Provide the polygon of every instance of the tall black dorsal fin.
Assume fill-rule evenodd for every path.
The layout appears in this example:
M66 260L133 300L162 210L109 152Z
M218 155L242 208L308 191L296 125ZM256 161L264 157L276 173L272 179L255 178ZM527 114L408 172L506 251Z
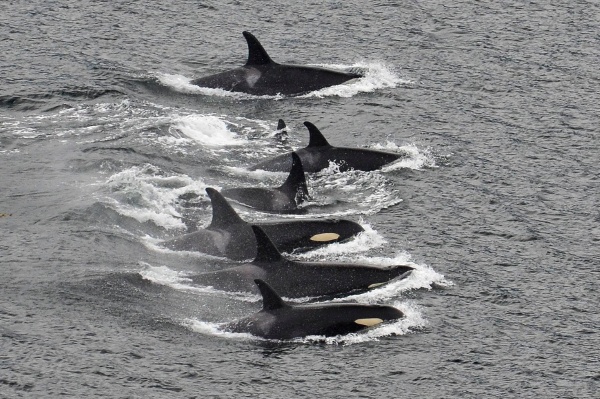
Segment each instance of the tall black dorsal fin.
M252 225L253 230L256 238L257 246L257 255L253 262L275 262L283 259L279 251L270 239L259 226Z
M246 65L263 65L267 64L274 63L265 50L261 44L254 35L247 31L244 31L243 34L247 41L248 47L248 59Z
M234 224L244 224L246 223L236 212L222 195L222 194L213 188L207 187L206 191L211 201L212 207L212 220L208 228L222 228Z
M296 152L292 152L292 166L288 177L281 187L277 188L287 195L290 199L295 201L297 205L309 198L305 175L301 160Z
M287 127L283 119L279 119L278 121L277 130L282 130L286 128Z
M264 281L259 279L255 279L254 282L258 287L260 291L263 301L263 310L267 310L267 311L279 309L280 308L289 306L283 300L275 290Z
M325 147L330 145L322 134L316 126L309 122L304 122L304 126L305 125L309 131L309 143L307 147Z

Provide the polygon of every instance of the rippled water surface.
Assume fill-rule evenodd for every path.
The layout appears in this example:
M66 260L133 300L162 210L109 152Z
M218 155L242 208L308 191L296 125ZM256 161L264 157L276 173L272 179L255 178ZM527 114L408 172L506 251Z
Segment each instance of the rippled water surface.
M596 2L373 2L204 2L177 0L168 2L30 1L5 1L0 21L0 398L65 397L225 398L508 397L599 397L600 363L598 295L600 222L599 199L600 8ZM259 310L258 294L228 293L193 284L190 275L229 266L233 262L197 253L163 250L159 242L206 226L212 214L205 187L278 186L286 174L249 171L245 168L261 160L308 144L304 120L316 124L332 145L381 149L402 154L402 159L376 172L339 172L335 166L307 177L311 199L299 217L344 217L361 223L366 231L352 241L292 256L299 259L368 262L375 265L410 264L416 269L410 277L343 300L397 306L407 317L364 332L325 339L316 336L281 343L222 331L219 325ZM242 30L255 34L275 61L364 71L364 78L297 97L243 95L192 86L190 80L242 65L247 53ZM269 220L273 215L238 207L245 220ZM275 131L279 117L288 123L288 135L281 138Z

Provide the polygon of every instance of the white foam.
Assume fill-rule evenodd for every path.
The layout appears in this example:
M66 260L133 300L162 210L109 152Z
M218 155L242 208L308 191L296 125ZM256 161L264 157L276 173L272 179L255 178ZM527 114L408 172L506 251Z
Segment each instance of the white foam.
M174 118L174 125L171 127L191 139L204 145L213 146L236 146L247 144L246 140L238 137L235 133L230 131L226 121L214 115L188 115Z
M176 289L185 289L191 280L186 275L186 273L173 270L165 266L154 267L144 262L139 262L145 269L139 272L141 277L156 284L169 286Z
M415 144L408 144L403 146L399 146L392 142L388 141L384 146L380 144L373 146L373 149L389 151L399 153L403 153L407 155L392 163L385 166L381 169L385 172L406 168L416 170L420 170L426 168L435 168L436 166L434 157L429 149L419 149Z
M219 336L230 339L253 340L265 340L262 338L256 337L248 333L237 333L229 332L222 330L222 323L212 323L190 318L182 320L182 324L183 326L193 331L206 335L210 335Z
M105 184L117 195L117 199L113 198L109 200L120 214L133 218L142 223L150 221L167 229L182 229L186 226L181 220L181 216L177 209L177 200L181 195L192 192L200 196L206 196L204 191L207 186L203 182L195 180L186 175L164 175L159 168L150 164L135 166L112 175Z
M364 71L364 76L341 85L332 86L308 93L300 97L315 97L319 98L331 96L346 97L351 97L362 92L373 92L380 89L397 87L400 84L411 84L412 81L402 78L389 66L380 62L360 62L353 65L323 64L315 65L318 66L338 70L343 70L360 69Z
M246 168L242 167L232 166L226 166L221 169L227 172L234 175L246 177L251 178L255 180L263 181L267 180L281 184L289 174L289 172L275 172L267 171L259 169L255 170L250 170Z

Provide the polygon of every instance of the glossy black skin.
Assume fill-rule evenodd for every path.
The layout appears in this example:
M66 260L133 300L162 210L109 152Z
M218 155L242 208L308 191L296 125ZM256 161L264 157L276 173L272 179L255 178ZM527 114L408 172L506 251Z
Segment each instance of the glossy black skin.
M254 292L254 279L262 279L283 295L290 298L333 296L354 292L364 291L397 278L405 278L413 268L405 265L397 265L386 267L381 267L365 264L356 264L325 262L304 262L288 260L281 255L267 235L257 226L252 226L257 240L257 256L252 263L242 265L213 272L202 273L191 277L193 282L200 285L210 286L220 290L237 292L241 291Z
M300 158L305 172L312 173L328 168L331 162L338 164L341 172L350 170L371 171L379 169L383 166L393 162L401 158L401 154L375 150L356 148L337 147L331 146L316 127L311 122L304 122L305 126L309 129L310 141L308 146L294 151ZM251 170L263 170L267 171L280 172L289 170L292 164L292 157L291 153L287 153L258 163L249 168Z
M222 328L227 331L241 333L249 333L255 336L270 339L284 340L309 336L334 336L357 332L368 327L356 323L356 319L371 319L376 318L385 321L397 320L404 317L403 313L394 307L379 305L366 305L346 303L314 304L290 304L283 301L277 292L264 281L257 279L255 283L259 288L263 297L263 309L252 316L227 324Z
M296 153L292 152L292 163L290 173L288 177L282 186L273 188L251 187L247 187L224 189L220 192L223 196L255 209L262 211L278 213L301 213L304 209L297 207L310 197L309 196L305 176L302 164L300 159Z
M342 72L324 68L292 65L280 64L272 61L258 40L250 32L242 32L248 43L249 55L246 65L232 70L194 80L190 83L199 86L209 88L216 88L234 92L241 92L254 95L293 95L305 93L344 83L349 80L362 77L362 74Z
M219 192L211 188L206 188L207 193L210 197L213 208L213 216L211 224L207 228L163 242L162 245L170 249L178 251L195 251L239 261L253 259L257 256L257 243L251 225L242 219ZM280 251L288 252L319 247L332 242L342 242L365 230L359 224L348 220L326 219L318 220L314 219L306 220L279 220L257 223L272 238L274 243ZM311 237L324 233L334 233L339 234L339 238L326 242L312 241Z

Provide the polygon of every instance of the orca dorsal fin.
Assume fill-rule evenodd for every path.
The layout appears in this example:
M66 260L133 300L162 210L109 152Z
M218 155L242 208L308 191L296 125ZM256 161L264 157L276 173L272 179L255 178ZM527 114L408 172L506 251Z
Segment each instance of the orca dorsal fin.
M275 310L280 308L288 306L274 289L264 281L260 279L255 279L254 282L258 287L260 291L262 297L263 303L263 309L268 311Z
M309 131L309 143L307 147L326 147L331 146L316 126L311 123L307 121L303 123Z
M243 34L247 41L248 47L248 59L246 64L247 66L254 65L258 65L275 64L273 60L269 56L266 51L261 44L254 35L247 31L244 31Z
M279 119L278 121L277 130L282 130L286 128L287 127L283 119Z
M257 255L253 262L275 262L281 260L282 258L281 254L271 240L261 228L255 225L251 225L254 232L257 244Z
M213 188L207 187L206 191L211 201L212 207L212 220L208 228L222 228L234 224L244 224L246 223L236 212L222 195L222 194Z
M305 175L301 160L296 152L292 152L292 166L289 174L285 182L278 189L287 195L292 200L299 204L310 197L308 192Z

